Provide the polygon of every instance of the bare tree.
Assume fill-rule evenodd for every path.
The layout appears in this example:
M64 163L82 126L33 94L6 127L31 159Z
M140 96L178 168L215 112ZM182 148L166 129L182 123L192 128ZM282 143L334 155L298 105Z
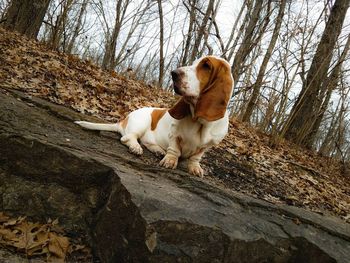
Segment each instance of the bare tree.
M183 1L184 6L188 12L189 16L188 27L186 38L183 49L181 53L181 65L191 64L196 58L201 57L204 52L204 48L208 48L210 54L212 49L208 43L208 38L211 30L211 26L215 24L216 7L221 4L218 0L215 8L214 6L215 0L210 0L206 7L205 6L205 2L201 3L197 0L187 0L189 2ZM205 13L201 10L205 8L205 9ZM216 28L216 29L218 33L218 28ZM200 20L200 16L202 19Z
M51 30L48 42L51 46L54 49L58 49L60 45L67 22L68 18L68 14L73 4L74 0L63 0L63 1L59 3L59 5L60 13L56 16L56 20L53 25L52 23L51 26Z
M316 106L319 110L310 132L307 136L306 141L313 145L316 140L317 133L319 130L322 121L330 100L333 92L336 88L342 76L342 67L350 48L350 35L349 33L346 43L340 56L335 66L334 66L326 80L322 84L320 94L325 99L317 101L318 106Z
M264 0L255 0L254 6L252 10L248 10L246 17L249 17L249 21L246 27L244 35L242 42L237 51L233 63L232 68L232 72L233 78L237 81L238 77L241 72L244 61L257 43L256 38L256 34L259 27L257 26L263 9Z
M330 120L329 124L324 126L324 130L326 131L324 138L320 145L319 150L319 154L326 156L332 156L338 159L345 159L344 153L347 146L345 146L345 140L346 122L349 123L349 121L346 121L345 116L349 109L349 102L347 102L347 98L349 93L350 88L346 86L342 80L340 83L340 98L337 103L337 106L333 113L330 114Z
M188 57L190 52L191 41L195 27L196 14L196 10L195 5L196 7L197 0L188 0L189 7L185 1L183 1L183 3L187 10L189 14L189 19L188 28L186 36L186 41L185 39L184 44L185 42L182 54L182 58L180 59L181 63L181 65L186 65L188 61Z
M6 13L5 18L4 27L10 30L14 30L26 35L29 37L36 38L39 32L44 17L49 5L50 0L12 0L11 4Z
M8 7L9 9L10 4L10 0L3 0L5 1L0 1L0 24L5 22L6 21L5 17Z
M214 5L214 1L216 0L209 0L209 2L207 8L200 26L199 26L196 38L195 39L190 57L188 62L191 63L197 58L199 52L199 47L203 38L206 35L204 34L208 34L207 27L210 16L213 11Z
M117 40L124 20L127 9L130 3L130 0L119 0L121 1L117 1L116 8L116 16L112 33L108 32L107 33L106 40L105 51L102 62L102 68L106 69L111 70L114 68ZM103 5L103 4L100 0L100 4Z
M272 55L273 50L277 41L281 26L285 8L287 0L281 0L278 14L276 18L274 31L273 32L266 52L262 63L260 67L258 75L252 89L253 91L251 95L247 104L247 106L243 115L242 121L247 122L249 121L253 111L258 98L265 73L267 65Z
M237 27L241 19L241 18L246 6L247 6L248 2L250 3L252 1L244 0L241 7L239 12L236 18L232 28L231 33L228 40L226 42L224 49L222 50L223 54L222 53L223 57L229 60L231 59L236 45L231 45L237 29ZM243 29L243 22L240 30L242 33ZM239 38L237 36L237 42ZM240 34L236 34L239 35L240 37Z
M88 3L89 0L83 0L83 1L80 8L76 23L74 27L73 31L67 46L66 51L68 53L72 53L76 40L80 32L83 25L83 19Z
M320 94L323 81L327 78L327 72L332 59L332 55L336 42L341 31L347 10L349 6L350 0L336 0L332 9L324 31L313 59L301 92L291 112L290 117L285 127L286 132L285 137L296 143L311 148L313 141L308 140L308 136L317 117L319 110L317 107L317 100L324 100L323 94Z
M159 47L159 72L158 85L161 86L163 85L164 73L164 28L163 13L162 4L161 0L157 0L158 4L159 20L160 25L159 28L160 32Z

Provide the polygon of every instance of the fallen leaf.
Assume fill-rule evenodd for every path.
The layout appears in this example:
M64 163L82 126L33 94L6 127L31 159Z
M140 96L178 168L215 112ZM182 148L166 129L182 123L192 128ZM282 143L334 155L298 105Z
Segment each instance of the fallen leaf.
M49 233L49 244L48 248L50 253L54 254L56 256L61 259L64 259L66 255L68 250L69 244L68 238L60 236L54 233Z

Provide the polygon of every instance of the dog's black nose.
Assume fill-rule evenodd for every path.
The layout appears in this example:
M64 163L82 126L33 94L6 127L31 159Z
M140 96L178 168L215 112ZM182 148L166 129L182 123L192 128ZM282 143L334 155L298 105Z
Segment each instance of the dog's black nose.
M171 75L173 80L174 81L178 80L180 78L180 74L179 70L176 69L176 70L171 71Z

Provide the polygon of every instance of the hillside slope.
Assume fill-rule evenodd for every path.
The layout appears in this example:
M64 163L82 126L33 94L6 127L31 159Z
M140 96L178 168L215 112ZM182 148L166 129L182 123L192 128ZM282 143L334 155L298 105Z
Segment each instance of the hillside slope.
M269 137L233 119L230 125L230 132L219 146L212 149L207 153L203 161L206 172L206 179L234 190L274 203L284 203L305 208L323 214L331 214L341 218L346 221L350 222L350 186L349 177L344 174L341 164L331 159L320 157L313 153L299 148L287 142L283 142L272 149L269 145ZM36 96L71 108L79 112L94 116L107 121L115 121L124 116L130 111L143 106L155 106L166 107L175 102L176 98L172 94L148 85L128 79L113 72L106 72L89 62L80 60L76 57L49 50L46 46L13 33L0 29L0 88L7 89L16 89L26 93L31 96Z

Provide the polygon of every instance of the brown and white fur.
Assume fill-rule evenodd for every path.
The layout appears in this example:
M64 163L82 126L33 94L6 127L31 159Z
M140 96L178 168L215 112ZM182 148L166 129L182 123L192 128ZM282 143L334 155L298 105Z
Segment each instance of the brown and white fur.
M190 66L181 67L171 72L173 81L174 91L182 97L171 109L146 107L138 109L132 112L123 120L115 124L102 124L79 121L74 122L85 128L93 130L116 131L122 135L121 142L128 147L132 153L141 155L143 150L139 142L152 152L164 156L160 163L162 167L176 169L179 158L188 159L188 169L190 173L202 177L204 172L200 165L200 161L206 149L221 142L228 131L229 122L227 106L232 94L233 79L231 74L230 65L226 60L213 56L206 56L196 61Z

